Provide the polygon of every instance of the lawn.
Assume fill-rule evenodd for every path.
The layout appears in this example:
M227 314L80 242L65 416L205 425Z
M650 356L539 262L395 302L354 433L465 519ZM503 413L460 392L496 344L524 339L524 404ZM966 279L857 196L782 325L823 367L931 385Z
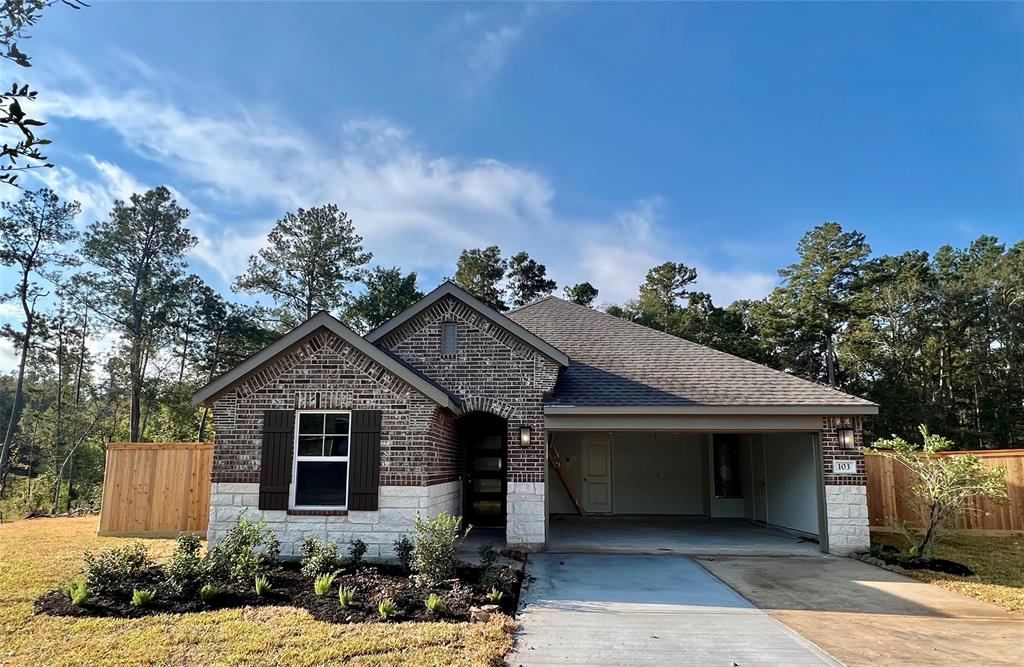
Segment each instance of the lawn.
M512 645L513 621L503 616L482 624L424 623L340 625L316 621L306 611L290 607L239 608L189 614L168 614L135 619L53 617L33 614L32 603L37 596L66 582L81 570L83 552L127 544L133 540L96 537L98 517L23 520L0 525L0 665L283 665L325 665L329 664L445 666L498 665ZM145 540L154 558L164 559L173 549L172 540Z
M976 574L970 577L962 577L923 570L906 570L906 575L1024 614L1024 533L1001 536L976 536L959 534L950 536L938 545L936 556L961 563L973 569ZM887 533L874 533L871 538L875 541L903 547L902 537Z

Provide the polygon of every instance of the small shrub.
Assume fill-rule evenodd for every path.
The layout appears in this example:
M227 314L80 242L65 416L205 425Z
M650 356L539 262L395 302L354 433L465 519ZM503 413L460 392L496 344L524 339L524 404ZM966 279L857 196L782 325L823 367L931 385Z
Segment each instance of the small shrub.
M199 594L201 601L207 604L211 603L218 595L217 589L211 584L207 583L200 589Z
M146 546L140 543L135 543L128 546L106 550L97 555L90 553L85 554L85 577L88 590L105 593L126 591L150 583L155 563L149 558Z
M263 597L273 589L267 576L263 575L256 575L254 580L255 584L254 585L255 591L258 596Z
M149 606L154 597L154 592L150 590L146 590L134 589L132 595L131 604L136 607L140 607L140 608Z
M378 605L378 611L379 615L382 620L387 620L397 615L397 606L395 602L389 598L383 598Z
M330 542L325 542L312 538L307 538L301 542L299 549L302 555L301 562L301 570L304 576L314 581L321 576L334 572L340 567L341 563L336 543Z
M243 512L235 524L218 544L210 549L204 562L208 578L213 580L229 582L241 587L247 586L256 576L269 574L276 565L280 549L279 541L272 531L266 528L265 517L255 522Z
M351 605L355 598L355 591L351 588L341 587L339 590L339 602L342 607L347 607Z
M173 592L183 596L191 596L201 585L204 577L203 562L200 552L201 542L199 535L195 534L180 534L176 539L176 548L164 566L164 571L168 584Z
M442 511L435 519L426 519L418 515L415 521L416 535L413 553L412 569L415 573L414 579L418 585L431 588L455 576L456 560L456 550L469 531L468 527L464 534L461 529L461 518Z
M64 591L74 606L82 606L89 598L89 593L87 584L84 578L69 583L65 586Z
M480 562L481 568L486 571L492 569L495 565L499 554L494 548L492 544L488 543L481 546L479 550Z
M493 588L487 593L486 598L493 604L497 604L501 601L504 596L504 593L496 588Z
M510 594L515 588L518 583L518 578L517 574L513 568L508 566L492 567L484 572L481 578L481 584L484 588L491 589L496 589Z
M328 574L323 574L316 579L314 583L314 592L316 596L321 597L325 595L329 591L333 584L337 575L333 572Z
M882 544L875 542L871 542L869 550L869 554L873 557L881 559L885 557L885 551Z
M442 598L437 593L431 593L425 601L426 609L430 612L437 615L443 614L446 610L446 606Z
M355 567L358 567L362 562L367 550L367 545L362 539L355 539L349 544L348 552L351 564Z
M410 570L413 558L414 543L408 536L403 535L394 541L394 552L401 566L406 570Z

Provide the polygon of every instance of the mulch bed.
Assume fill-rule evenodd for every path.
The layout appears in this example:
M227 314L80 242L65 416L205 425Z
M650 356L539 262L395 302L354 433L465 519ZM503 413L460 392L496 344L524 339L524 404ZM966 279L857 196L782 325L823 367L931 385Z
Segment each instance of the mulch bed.
M907 557L894 547L887 545L882 547L881 553L875 556L891 565L896 565L906 569L922 569L960 576L971 576L975 574L973 570L967 566L957 562L939 558L930 558L919 556Z
M253 590L222 590L210 604L204 603L195 595L186 599L168 595L166 586L153 586L156 595L150 605L143 608L131 606L132 590L92 595L83 606L74 606L63 591L57 590L46 593L35 601L35 613L61 616L133 618L163 613L189 613L217 609L251 606L292 606L306 609L317 620L336 623L380 622L377 605L382 598L391 598L395 603L399 613L387 622L420 621L441 621L460 622L470 620L470 607L490 604L480 580L481 568L463 565L458 568L458 577L430 591L416 587L404 569L391 565L367 565L357 568L344 568L329 592L320 598L314 594L312 582L301 575L297 563L284 563L271 577L272 591L264 596L257 596ZM501 611L513 615L518 604L521 573L515 573L516 581L513 594L506 593L499 604ZM447 608L445 614L437 615L426 610L424 601L430 592L435 592L442 597ZM342 586L354 589L357 593L354 602L346 607L340 606L337 590ZM153 572L154 582L162 577L158 568Z

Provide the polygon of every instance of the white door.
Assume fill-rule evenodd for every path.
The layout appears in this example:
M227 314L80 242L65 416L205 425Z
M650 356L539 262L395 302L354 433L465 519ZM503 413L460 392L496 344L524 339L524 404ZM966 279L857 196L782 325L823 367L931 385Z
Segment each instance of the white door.
M611 452L610 441L606 438L584 438L582 442L582 498L584 509L591 513L610 513L612 509Z

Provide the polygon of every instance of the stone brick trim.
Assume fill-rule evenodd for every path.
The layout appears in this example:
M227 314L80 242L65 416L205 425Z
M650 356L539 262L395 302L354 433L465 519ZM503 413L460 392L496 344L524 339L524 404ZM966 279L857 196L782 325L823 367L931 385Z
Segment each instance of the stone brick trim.
M864 446L863 431L863 420L861 416L831 416L823 418L821 436L821 453L825 485L831 485L866 486L867 480L864 456L860 449ZM858 473L847 475L836 475L832 473L832 462L837 459L855 461ZM854 432L855 449L844 449L840 447L837 431L841 428L852 428Z

